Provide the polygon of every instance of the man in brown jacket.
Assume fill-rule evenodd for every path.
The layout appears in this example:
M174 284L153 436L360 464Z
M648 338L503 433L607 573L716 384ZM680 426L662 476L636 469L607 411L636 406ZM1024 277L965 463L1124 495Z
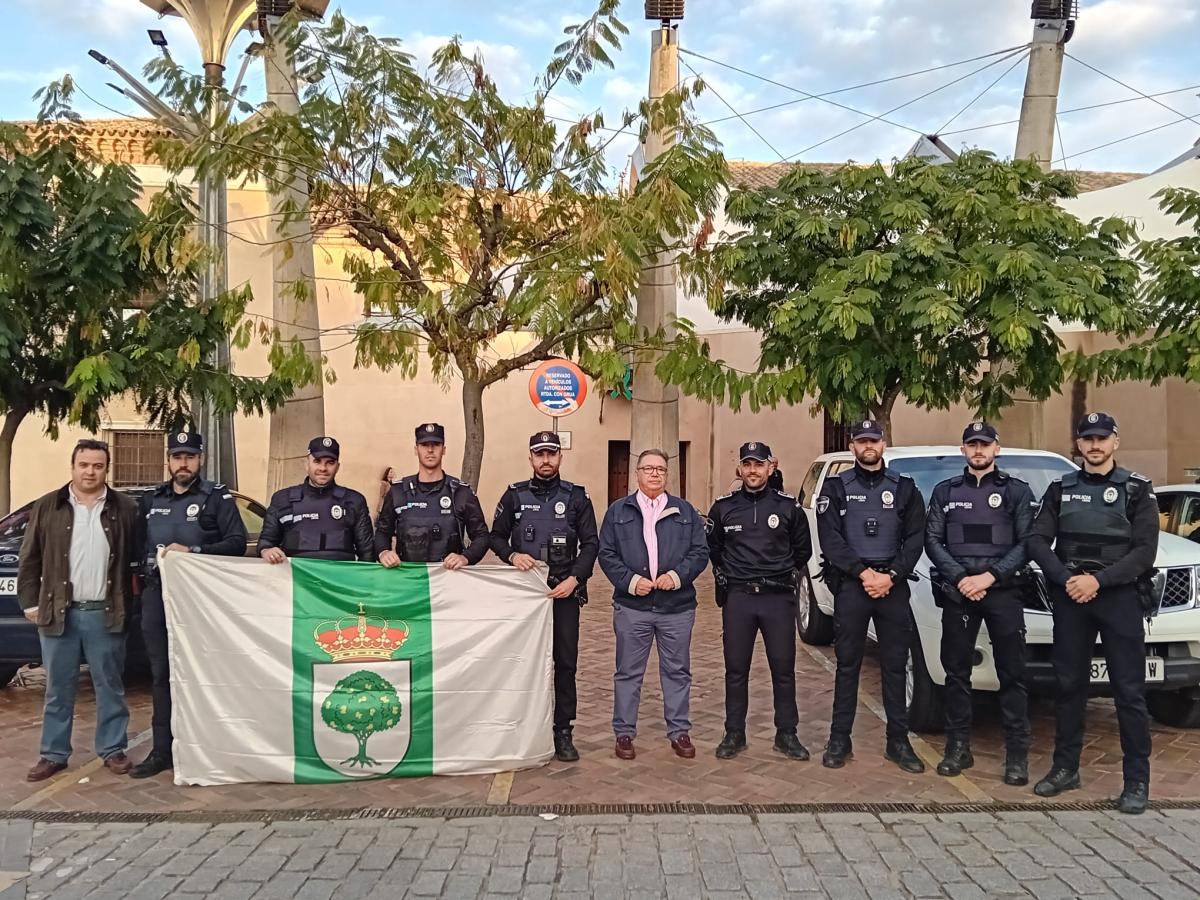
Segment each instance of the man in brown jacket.
M109 463L108 445L97 440L81 440L73 450L71 482L35 502L20 552L17 593L27 618L39 626L46 686L40 759L27 775L28 781L41 781L68 767L74 707L80 662L86 657L98 705L94 749L113 773L126 774L132 766L125 753L129 715L124 695L125 622L130 589L130 560L135 558L136 502L106 486Z

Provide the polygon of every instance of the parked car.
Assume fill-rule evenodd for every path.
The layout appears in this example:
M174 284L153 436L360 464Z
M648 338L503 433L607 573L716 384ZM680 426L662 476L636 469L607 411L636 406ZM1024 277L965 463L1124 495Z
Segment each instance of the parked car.
M1162 723L1183 728L1200 726L1200 544L1164 533L1159 540L1156 587L1160 597L1160 612L1146 628L1147 701L1151 714ZM930 561L923 554L912 585L912 607L916 628L908 662L907 684L910 724L914 731L940 731L943 725L942 692L946 676L940 660L941 612L934 603L929 579ZM814 503L826 478L835 476L855 463L849 451L822 455L811 465L799 493L812 529L815 550L809 573L799 585L798 626L801 638L811 644L827 644L832 640L834 599L824 583L816 579L820 560ZM927 502L936 483L961 472L965 463L957 446L914 446L889 448L884 455L888 466L913 477ZM1026 600L1027 676L1031 688L1049 688L1054 682L1051 659L1052 615L1043 589ZM1077 467L1057 454L1042 451L1004 448L998 462L1003 469L1027 481L1038 498L1052 481ZM975 690L996 691L999 687L989 641L983 627L977 644L972 680ZM1107 667L1097 645L1093 670L1093 690L1101 695L1107 692Z
M19 552L33 506L31 502L0 520L0 688L7 686L22 666L41 663L41 651L37 628L24 617L16 593ZM257 545L266 511L261 503L237 492L232 492L248 534L247 556L257 556ZM135 584L135 594L129 618L127 669L146 669L146 661L140 626L140 606ZM155 486L121 488L120 491L136 499L152 490Z
M1200 484L1175 484L1156 488L1155 492L1158 499L1161 530L1200 544Z

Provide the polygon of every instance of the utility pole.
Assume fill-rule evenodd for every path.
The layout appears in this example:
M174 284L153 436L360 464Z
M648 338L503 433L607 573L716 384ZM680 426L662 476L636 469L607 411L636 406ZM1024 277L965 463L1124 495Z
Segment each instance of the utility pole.
M679 393L677 387L663 383L654 370L663 353L649 350L640 350L635 353L633 370L629 483L631 491L636 487L636 459L641 450L659 447L669 455L667 491L679 495ZM674 251L656 254L645 260L638 289L636 319L639 330L652 334L661 332L668 339L674 336L677 307L677 269ZM651 34L649 96L651 100L660 99L677 88L679 79L678 30L671 22L683 19L684 0L645 0L646 18L661 23ZM676 135L651 129L647 133L643 151L646 166L672 145Z
M1066 44L1074 33L1078 5L1077 0L1033 0L1031 16L1035 23L1029 58L1014 158L1035 160L1046 172L1052 168L1057 105Z
M312 224L307 177L299 171L290 179L269 183L273 274L272 318L283 342L300 341L307 356L319 366L317 380L303 387L285 401L283 408L270 414L266 496L295 481L309 440L325 433L323 381L319 373L321 346L319 312L315 286ZM287 115L299 115L298 78L292 48L276 34L279 18L293 7L291 0L258 0L258 27L265 45L263 53L268 105ZM328 0L304 0L298 5L305 14L320 18L328 7Z

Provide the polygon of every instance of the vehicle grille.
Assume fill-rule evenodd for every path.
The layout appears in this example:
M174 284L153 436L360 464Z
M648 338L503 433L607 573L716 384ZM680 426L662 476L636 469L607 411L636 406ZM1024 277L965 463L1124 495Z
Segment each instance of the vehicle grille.
M1191 607L1195 602L1196 587L1195 580L1195 569L1191 567L1167 568L1163 585L1163 590L1160 609L1165 610L1181 609Z

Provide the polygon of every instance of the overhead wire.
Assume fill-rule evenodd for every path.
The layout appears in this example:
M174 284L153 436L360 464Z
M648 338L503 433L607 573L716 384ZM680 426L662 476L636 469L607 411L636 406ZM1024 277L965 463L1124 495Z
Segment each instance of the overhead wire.
M1055 162L1062 163L1068 159L1072 159L1134 139L1149 134L1154 133L1192 119L1190 116L1182 115L1175 120L1116 139L1067 156L1059 157Z
M812 99L820 99L869 87L876 86L951 68L988 58L1007 54L1023 45L1015 46L946 64L926 68L857 84L811 95L794 88L788 88L807 96L751 110L743 114L709 120L700 124L707 126L789 106L805 102ZM774 84L779 84L754 73L747 73L758 79ZM681 48L679 52L703 58L699 54ZM720 65L727 65L714 60L707 60Z
M1200 119L1179 110L1162 102L1155 97L1144 92L1069 53L1064 53L1066 57L1109 80L1137 94L1143 99L1147 99L1166 110L1191 121L1196 124L1200 124Z
M711 83L705 82L706 86L735 116L773 152L783 161L787 161L781 152L759 131L721 95ZM684 59L684 64L699 81L702 76Z
M945 129L989 92L1013 70L1018 65L1028 57L1028 51L1019 55L1011 65L978 94L973 98L961 109L952 116L935 134L942 134Z

